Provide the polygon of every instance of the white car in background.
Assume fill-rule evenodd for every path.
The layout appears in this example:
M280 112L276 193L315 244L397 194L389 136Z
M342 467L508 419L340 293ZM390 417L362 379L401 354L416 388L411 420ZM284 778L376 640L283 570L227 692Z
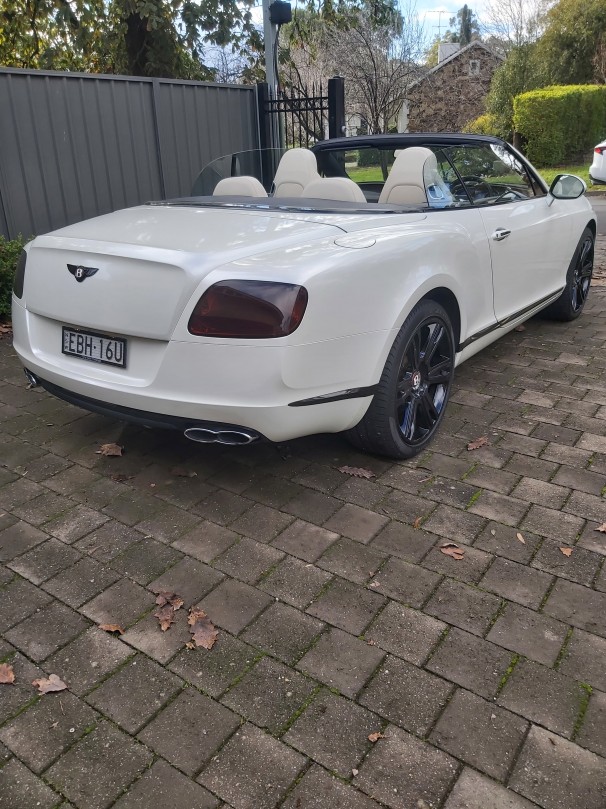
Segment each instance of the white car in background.
M215 161L196 183L195 196L143 205L102 216L37 237L25 247L16 277L13 301L14 345L30 381L83 408L153 427L170 427L201 443L246 444L263 437L277 442L321 432L345 432L357 448L395 458L411 458L427 446L444 416L456 366L542 309L561 321L572 320L582 312L591 281L596 222L581 179L560 174L549 187L520 154L497 138L451 134L344 137L284 153L274 175L272 154L238 154Z
M603 141L595 146L592 163L589 170L589 175L592 181L597 184L606 183L606 141Z

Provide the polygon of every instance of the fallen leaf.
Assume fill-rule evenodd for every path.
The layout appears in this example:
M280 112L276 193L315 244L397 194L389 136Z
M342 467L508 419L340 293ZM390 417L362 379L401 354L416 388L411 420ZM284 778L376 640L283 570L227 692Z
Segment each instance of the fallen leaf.
M100 454L104 456L113 457L122 457L124 448L118 444L112 443L102 444L96 454Z
M12 329L11 325L7 324L0 324L0 334L10 334L12 330Z
M356 477L369 479L377 476L369 470L362 468L346 466L343 466L337 469L342 473L350 475Z
M456 544L451 542L447 542L440 547L440 551L444 554L458 561L462 559L464 555L464 550Z
M116 474L111 476L111 479L117 482L124 482L129 480L133 478L133 475L120 474Z
M195 624L197 620L202 620L207 617L206 612L200 608L196 607L190 607L188 615L188 624L191 626Z
M184 603L183 599L177 593L166 591L162 591L157 594L155 603L162 607L168 604L176 611L182 607Z
M415 529L419 529L421 526L423 518L422 517L418 517L414 520L413 527Z
M594 530L599 532L606 533L606 521L599 526L594 529Z
M197 476L197 472L191 470L187 470L181 467L176 467L171 470L171 474L178 477L182 477L193 478Z
M373 743L377 742L380 738L385 738L385 735L379 732L375 732L368 735L368 740Z
M101 624L98 628L104 631L109 633L113 633L124 634L124 629L120 625L116 624Z
M516 332L522 332L526 330L526 327L523 325L518 325L515 329Z
M476 450L482 447L489 445L489 441L487 436L482 436L468 443L467 448L468 451Z
M0 684L13 684L15 681L15 677L14 673L13 668L10 664L2 663L0 666Z
M352 770L352 774L354 777L358 775L359 771L359 770L355 768L353 769Z
M67 685L55 674L50 674L48 679L41 678L33 681L32 685L38 687L39 693L43 694L62 691L67 689Z
M559 549L561 553L567 557L570 557L573 551L573 549L568 547L560 547Z
M196 644L192 641L189 641L185 643L185 647L190 650L192 650L196 648Z
M369 584L369 587L373 588L377 588L381 586L379 581L377 581L375 580Z
M158 618L160 627L163 632L168 630L174 621L174 613L175 611L169 603L154 612L154 617Z
M526 544L525 540L522 534L518 532L516 535L517 540L523 544Z
M191 626L191 631L192 639L197 647L201 646L208 650L212 649L218 637L218 631L206 615L204 617L197 620Z

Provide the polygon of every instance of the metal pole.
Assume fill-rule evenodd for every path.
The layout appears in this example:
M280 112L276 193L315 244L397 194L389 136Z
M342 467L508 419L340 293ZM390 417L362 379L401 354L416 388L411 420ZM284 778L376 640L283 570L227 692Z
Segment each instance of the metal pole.
M262 0L264 39L265 61L265 69L266 81L269 86L271 98L275 97L277 81L274 58L274 45L276 38L276 34L277 26L270 23L270 16L269 7L272 0Z

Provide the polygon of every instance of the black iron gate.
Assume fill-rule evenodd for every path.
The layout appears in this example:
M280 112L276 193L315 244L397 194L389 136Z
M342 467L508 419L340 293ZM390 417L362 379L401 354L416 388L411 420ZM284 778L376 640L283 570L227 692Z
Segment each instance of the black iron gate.
M344 78L336 77L328 80L326 92L321 84L302 89L292 88L281 89L272 95L266 82L257 85L261 148L272 148L308 147L321 140L345 135Z

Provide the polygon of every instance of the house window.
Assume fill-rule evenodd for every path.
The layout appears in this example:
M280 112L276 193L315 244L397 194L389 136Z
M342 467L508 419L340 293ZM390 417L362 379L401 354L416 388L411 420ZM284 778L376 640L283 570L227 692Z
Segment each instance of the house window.
M472 75L479 75L480 71L480 61L478 60L470 60L469 65L469 74Z

